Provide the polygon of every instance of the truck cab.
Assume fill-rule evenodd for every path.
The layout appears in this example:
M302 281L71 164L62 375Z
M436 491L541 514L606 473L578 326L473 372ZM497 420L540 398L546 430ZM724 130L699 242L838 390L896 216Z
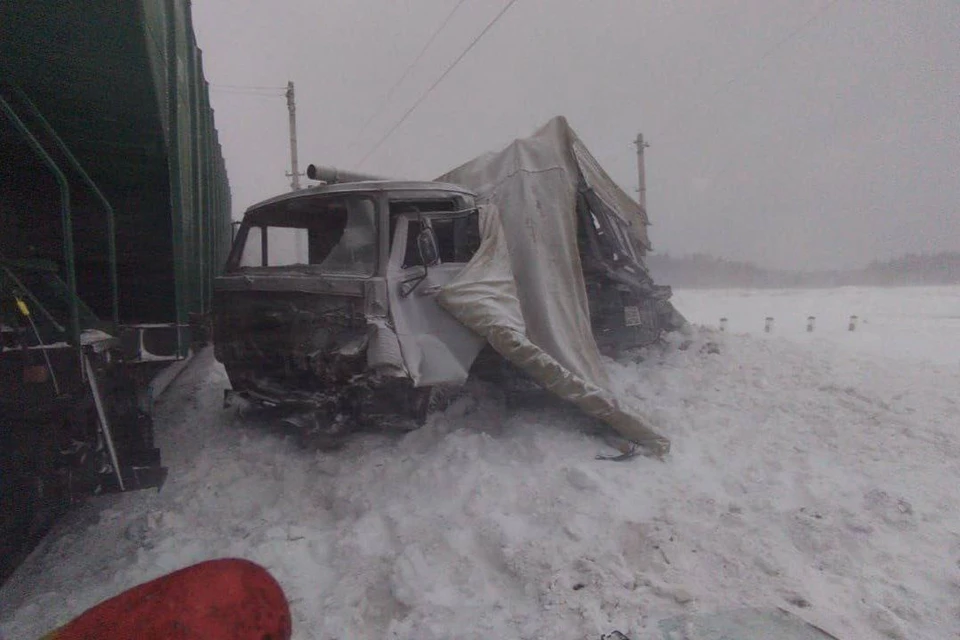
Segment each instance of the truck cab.
M346 419L381 422L397 419L422 423L438 388L462 384L484 341L438 306L433 296L462 270L480 245L479 216L475 194L460 186L434 182L363 181L315 186L282 195L249 207L239 227L224 272L214 284L214 338L216 358L224 364L235 393L263 405L281 407L318 424Z

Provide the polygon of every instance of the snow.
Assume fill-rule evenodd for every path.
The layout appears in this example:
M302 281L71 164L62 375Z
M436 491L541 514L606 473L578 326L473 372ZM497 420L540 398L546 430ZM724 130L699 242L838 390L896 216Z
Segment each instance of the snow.
M865 287L846 287L833 289L770 290L682 290L675 295L675 302L687 315L690 322L718 326L721 317L728 317L728 332L762 334L765 317L774 317L773 335L786 336L795 341L825 343L844 350L917 362L933 362L960 367L960 287L906 287L885 290ZM857 329L851 334L847 329L852 315L858 316ZM808 335L806 329L808 316L815 316L814 332Z
M730 319L726 334L704 326L685 349L678 335L639 362L609 362L611 375L674 444L666 460L595 461L606 448L579 417L554 407L508 413L492 398L460 403L422 429L402 437L364 435L338 453L306 451L274 430L221 408L226 375L208 351L201 353L158 403L158 439L172 473L164 490L92 499L66 518L0 591L0 633L9 638L36 638L90 606L130 586L202 559L238 555L263 564L278 578L291 600L296 638L595 638L616 628L636 639L654 637L657 620L678 614L743 606L782 606L845 640L878 638L943 639L960 635L960 396L960 288L802 291L679 291L675 303L689 319L715 326L722 315ZM845 330L852 313L862 318L856 333ZM763 334L763 319L776 316L774 333ZM806 316L817 315L817 331L805 333ZM720 346L719 355L707 352L708 341Z

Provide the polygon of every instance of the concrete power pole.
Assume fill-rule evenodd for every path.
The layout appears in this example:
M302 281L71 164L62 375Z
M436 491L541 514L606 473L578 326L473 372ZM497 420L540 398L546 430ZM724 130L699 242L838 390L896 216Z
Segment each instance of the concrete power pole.
M291 173L286 175L292 176L292 180L291 184L292 190L300 190L300 183L299 179L301 175L298 170L297 134L296 133L296 114L294 84L292 81L288 81L286 96L289 115L290 144L291 158Z
M647 211L646 200L645 167L644 160L644 149L651 146L645 142L642 133L638 133L636 140L634 142L637 148L638 178L638 188L639 196L638 201L645 215Z
M289 115L290 148L291 154L291 173L287 174L292 177L291 186L293 191L300 190L300 174L298 168L298 158L296 124L296 114L294 84L292 81L288 81L286 96ZM304 243L306 231L298 229L295 233L294 240L294 254L296 263L303 264L308 262L304 248Z

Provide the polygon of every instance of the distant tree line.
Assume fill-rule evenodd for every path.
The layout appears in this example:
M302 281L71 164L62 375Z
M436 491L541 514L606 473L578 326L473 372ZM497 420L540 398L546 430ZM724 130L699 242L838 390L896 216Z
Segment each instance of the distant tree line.
M801 272L763 268L748 262L726 260L703 254L673 257L668 254L646 256L645 262L655 282L677 287L702 288L740 287L745 288L814 288L848 286L907 286L960 284L960 252L944 252L933 254L910 254L887 261L875 261L862 268L847 270L825 270Z

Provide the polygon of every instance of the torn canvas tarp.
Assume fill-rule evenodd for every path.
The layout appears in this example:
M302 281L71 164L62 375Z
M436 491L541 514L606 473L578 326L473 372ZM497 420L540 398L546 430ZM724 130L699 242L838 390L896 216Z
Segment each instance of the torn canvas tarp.
M516 141L500 153L485 155L437 179L472 187L487 205L482 211L482 245L466 268L442 290L437 301L458 320L487 339L499 353L525 371L546 388L617 429L622 435L660 454L669 450L669 441L653 431L641 415L612 394L592 330L590 311L578 241L577 201L584 183L622 219L635 241L646 244L645 214L602 170L561 116L552 120L531 137Z

